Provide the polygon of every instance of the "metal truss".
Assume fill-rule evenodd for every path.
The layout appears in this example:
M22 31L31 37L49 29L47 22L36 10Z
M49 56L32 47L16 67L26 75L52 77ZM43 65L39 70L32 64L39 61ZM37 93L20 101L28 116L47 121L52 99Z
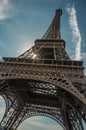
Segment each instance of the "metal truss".
M60 124L64 130L84 130L82 120L86 123L86 78L84 74L84 70L83 63L82 61L72 61L65 50L65 41L61 39L60 32L60 17L62 14L62 10L60 9L55 11L57 12L56 13L54 18L52 22L47 31L42 38L43 39L38 39L35 41L35 45L31 48L18 57L16 58L11 57L11 58L4 57L2 62L0 62L0 93L4 98L6 104L6 108L5 113L2 120L0 124L0 127L4 129L5 130L16 130L18 127L24 120L33 116L46 116L53 119L54 120Z
M13 98L13 94L11 98L10 92L8 97L7 95L7 98L5 93L5 100L7 105L6 109L5 114L1 122L1 126L6 130L16 130L17 128L24 120L33 116L45 116L51 118L61 125L64 130L83 130L82 120L81 115L70 105L68 104L70 103L64 100L62 101L61 97L55 96L53 97L56 97L57 102L54 104L47 102L46 98L44 103L43 103L42 99L40 99L42 103L41 106L39 100L37 99L37 103L34 103L36 100L31 99L31 97L29 98L29 102L24 104L25 103L16 99L18 98ZM50 94L48 90L46 93L46 90L45 90L46 94L44 95L54 95L52 94L54 93ZM42 83L41 82L42 87L41 85L40 88L43 87L45 88L46 85L48 86L48 84L45 85ZM40 83L37 83L38 87ZM51 85L49 85L49 88L51 88ZM31 85L31 82L30 83ZM12 92L11 93L12 95Z

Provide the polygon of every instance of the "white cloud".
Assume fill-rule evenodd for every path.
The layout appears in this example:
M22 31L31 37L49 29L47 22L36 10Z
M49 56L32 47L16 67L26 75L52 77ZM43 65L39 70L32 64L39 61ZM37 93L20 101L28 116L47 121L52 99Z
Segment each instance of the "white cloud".
M75 60L80 60L81 58L81 36L80 31L78 25L77 17L76 14L76 10L73 4L71 7L68 3L68 5L66 9L69 16L69 23L72 30L73 37L73 41L75 44Z
M63 128L57 123L53 124L55 123L51 124L49 124L48 121L49 118L47 118L45 119L45 117L41 117L37 116L39 117L35 116L37 117L32 117L26 120L19 126L18 130L21 130L19 129L24 130L24 129L29 130L27 129L35 130L39 129L44 130L53 130L51 129L55 130L59 129L57 130L63 130ZM47 120L46 124L43 120L45 120L47 119ZM37 119L37 120L36 121L36 119ZM52 121L51 120L51 122L52 122ZM44 119L43 119L43 118L44 118Z
M7 18L8 16L9 18L8 12L11 8L12 10L12 7L10 3L10 0L0 0L0 20L3 20Z

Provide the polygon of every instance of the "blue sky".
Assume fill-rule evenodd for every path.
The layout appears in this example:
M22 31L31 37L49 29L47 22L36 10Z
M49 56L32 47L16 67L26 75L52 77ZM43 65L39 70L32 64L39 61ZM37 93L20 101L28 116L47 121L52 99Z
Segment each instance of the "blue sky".
M86 0L0 0L0 59L5 56L14 57L18 56L25 51L34 44L35 39L41 38L44 34L49 26L55 14L55 10L59 8L62 8L63 12L63 14L61 18L61 38L65 40L66 42L66 49L71 58L75 60L83 60L85 68L86 66L86 12ZM26 126L22 125L18 129L25 130L31 129L32 130L36 130L40 129L40 126L42 126L43 130L47 130L51 128L52 128L53 125L54 130L57 130L57 126L55 122L54 122L48 118L35 117L25 121ZM58 125L58 130L63 130L59 127ZM0 108L1 114L2 112L2 108ZM86 74L86 69L84 70L85 74ZM1 103L2 105L2 101L1 99Z

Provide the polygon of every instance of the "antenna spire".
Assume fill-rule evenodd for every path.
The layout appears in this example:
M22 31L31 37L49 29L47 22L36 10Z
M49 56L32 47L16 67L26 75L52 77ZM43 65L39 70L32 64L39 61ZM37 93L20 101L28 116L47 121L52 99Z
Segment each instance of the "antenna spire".
M48 29L42 38L43 39L55 39L56 40L61 39L60 28L60 16L62 16L62 9L58 9L57 8L56 13Z

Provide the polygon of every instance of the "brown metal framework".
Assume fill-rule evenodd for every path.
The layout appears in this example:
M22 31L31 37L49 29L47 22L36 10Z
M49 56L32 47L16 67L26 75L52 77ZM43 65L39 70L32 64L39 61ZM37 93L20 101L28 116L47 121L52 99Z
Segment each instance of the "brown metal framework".
M65 50L65 41L61 39L60 32L60 17L62 14L62 9L57 9L56 13L52 22L47 31L42 38L43 39L38 39L35 41L35 45L31 48L18 57L17 58L9 57L4 57L2 62L0 62L0 94L4 97L6 104L6 110L0 125L4 130L16 130L21 123L26 119L30 117L38 115L45 116L52 118L62 126L64 130L84 130L83 126L83 122L85 122L86 124L86 78L84 74L84 70L83 63L82 61L72 61Z

